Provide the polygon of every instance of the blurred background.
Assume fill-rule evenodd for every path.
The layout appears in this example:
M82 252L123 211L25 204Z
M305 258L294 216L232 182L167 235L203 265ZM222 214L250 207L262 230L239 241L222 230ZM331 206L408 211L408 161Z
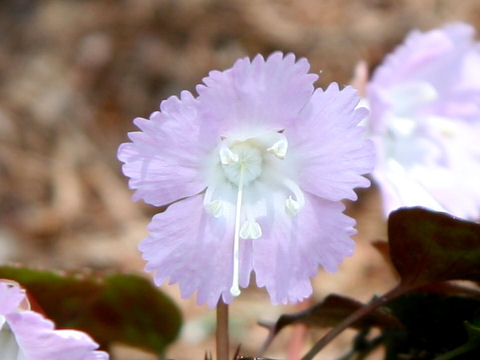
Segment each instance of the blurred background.
M146 117L158 107L160 101L185 89L192 91L209 70L229 68L237 58L280 50L309 58L312 72L322 72L318 85L323 87L334 80L343 86L350 82L356 63L364 59L371 71L414 27L425 30L453 21L466 21L480 28L480 3L476 0L256 0L5 0L0 2L0 263L23 263L31 267L74 270L87 268L95 270L142 272L144 263L135 247L146 234L146 225L157 209L130 200L131 194L116 158L116 148L134 128L131 120L137 116ZM337 275L320 272L314 280L317 300L332 292L347 294L366 301L375 293L382 293L393 284L394 278L369 243L373 240L386 238L377 191L373 188L360 193L360 201L349 205L348 211L358 222L357 253L345 261ZM292 306L271 306L264 290L252 288L234 302L231 308L233 344L242 343L242 354L255 355L267 332L256 324L256 320L273 321L283 312L299 310ZM180 300L177 286L162 286L176 300L184 314L185 324L179 339L167 352L168 357L178 359L202 359L206 350L213 352L214 311L195 305L195 299ZM118 345L112 350L118 360L155 360L153 355ZM292 332L285 329L266 355L278 358L286 357ZM343 353L353 333L348 333L326 349L318 359L331 359ZM320 330L304 340L303 350L322 334Z

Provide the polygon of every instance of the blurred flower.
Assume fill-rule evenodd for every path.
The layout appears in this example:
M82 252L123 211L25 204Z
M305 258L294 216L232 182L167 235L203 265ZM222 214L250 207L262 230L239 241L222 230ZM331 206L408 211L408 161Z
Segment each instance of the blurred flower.
M401 206L423 206L440 211L446 211L463 218L477 218L480 214L480 102L480 46L474 40L474 29L466 24L452 24L442 28L423 33L418 31L410 33L403 44L396 49L375 72L367 88L367 95L371 111L369 127L377 149L377 165L373 173L374 178L379 185L383 194L384 208L386 215Z
M155 216L149 226L150 236L139 244L149 271L155 271L155 282L159 285L169 278L171 283L178 283L183 297L189 297L197 290L197 301L214 307L221 296L226 303L240 293L240 287L248 287L251 272L255 271L257 286L266 287L273 303L295 302L309 296L312 290L309 278L315 275L319 265L333 273L344 256L351 255L354 244L350 237L354 232L354 220L343 214L342 199L356 199L353 187L369 186L369 181L360 175L371 171L373 163L373 146L362 137L362 129L356 126L368 113L365 109L354 109L359 99L354 88L339 89L335 83L325 90L312 88L317 75L307 73L310 67L306 58L295 62L295 56L275 53L266 60L258 55L251 61L246 58L238 60L231 69L222 72L212 71L197 88L199 95L196 99L188 92L182 92L180 98L172 97L161 103L159 112L155 112L147 119L137 118L134 122L142 131L128 134L133 143L122 144L117 155L124 164L123 173L130 178L130 187L137 190L133 198L158 206L171 204L166 211Z
M53 323L34 311L29 311L24 290L15 283L3 280L0 284L0 359L6 360L108 360L108 354L102 351L94 351L99 347L89 336L82 332L74 330L55 330Z

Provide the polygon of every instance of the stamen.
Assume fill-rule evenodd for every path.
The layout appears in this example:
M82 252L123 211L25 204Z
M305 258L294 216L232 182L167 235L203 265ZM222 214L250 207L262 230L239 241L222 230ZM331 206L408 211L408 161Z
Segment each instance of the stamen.
M301 210L305 204L305 199L303 193L297 184L293 181L289 179L284 179L283 184L292 192L295 197L295 200L290 195L286 200L285 205L287 213L292 216L296 216Z
M248 220L243 223L243 224L240 230L240 238L245 239L251 239L255 240L261 237L262 235L262 230L260 226L256 221L252 220Z
M293 217L297 215L300 212L301 208L301 207L298 201L294 200L291 196L289 196L286 201L285 206L288 214Z
M206 211L212 215L213 217L218 218L223 214L223 202L220 200L215 200L205 205L205 207Z
M273 145L266 149L266 151L271 153L273 154L280 159L284 159L287 153L288 146L288 142L286 138L283 136L284 137L273 144Z
M239 286L239 244L240 226L241 208L242 204L244 175L244 169L245 165L241 163L240 168L239 180L236 206L234 238L233 255L233 275L232 284L230 292L233 296L238 296L241 292Z
M232 152L229 147L223 144L222 143L221 149L220 147L219 154L220 160L223 165L228 165L232 163L236 163L239 161L239 157L236 153Z
M203 202L205 210L210 214L216 218L218 218L223 215L223 211L224 205L222 200L212 200L213 195L214 191L214 187L208 186L210 187L207 187Z
M435 122L436 123L432 124L432 128L436 128L439 129L441 135L445 137L451 138L455 136L458 132L459 125L453 121L448 119L439 117L435 117L435 118L431 120Z

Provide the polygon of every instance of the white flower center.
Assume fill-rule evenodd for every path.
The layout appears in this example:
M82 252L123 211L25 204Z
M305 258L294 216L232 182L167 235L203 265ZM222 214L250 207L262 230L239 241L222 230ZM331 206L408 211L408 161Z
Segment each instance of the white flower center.
M454 137L457 130L453 120L435 116L425 111L439 96L433 86L426 82L410 82L392 89L385 98L392 106L387 121L387 132L383 142L389 166L400 166L407 171L415 169L417 165L438 165L445 162L444 155L445 142Z
M265 132L254 136L236 135L223 138L217 148L209 164L210 172L210 180L204 198L204 207L208 213L217 218L224 216L226 209L233 205L235 212L235 222L233 252L233 279L230 291L232 295L236 296L240 294L239 283L239 245L240 239L259 239L262 235L262 229L256 218L267 214L259 214L257 204L268 198L270 194L254 192L255 186L258 182L273 192L283 192L285 197L285 209L280 209L290 216L295 217L302 209L305 202L303 194L298 185L287 176L288 172L285 162L288 150L288 139L280 132Z
M5 317L2 315L0 315L0 358L3 360L24 360L24 355L16 341L15 337L7 323Z
M412 81L410 82L406 82L391 88L386 97L387 101L391 104L393 112L398 116L410 117L410 116L423 106L433 102L438 99L438 94L435 88L430 83L422 81Z
M227 147L220 150L220 157L225 176L229 181L238 186L239 186L241 177L243 180L243 186L247 186L261 175L262 171L262 162L263 162L261 150L256 146L247 141L235 144L230 148ZM241 171L243 171L243 178L241 172Z

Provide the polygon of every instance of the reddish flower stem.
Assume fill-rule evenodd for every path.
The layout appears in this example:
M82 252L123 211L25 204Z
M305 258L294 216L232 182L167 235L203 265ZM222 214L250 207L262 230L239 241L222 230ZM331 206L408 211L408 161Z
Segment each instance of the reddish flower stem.
M220 299L217 305L216 311L217 313L216 341L216 360L229 360L229 344L228 321L228 305L226 304Z

